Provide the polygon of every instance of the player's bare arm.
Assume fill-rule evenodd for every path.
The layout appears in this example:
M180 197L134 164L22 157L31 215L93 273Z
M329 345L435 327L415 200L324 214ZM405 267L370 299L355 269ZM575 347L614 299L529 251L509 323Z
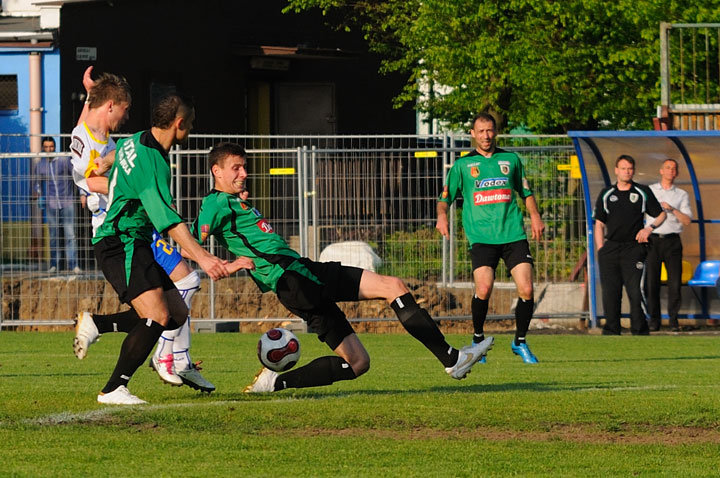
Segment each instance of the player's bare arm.
M206 272L211 279L216 280L229 276L228 271L226 267L227 261L224 261L207 252L193 237L184 223L178 223L167 230L168 234L180 245L183 256L193 260Z
M82 83L86 91L86 101L82 110L79 118L77 124L78 125L82 124L86 119L89 108L87 101L89 97L91 90L94 87L95 83L91 76L93 68L93 66L90 66L84 71Z
M449 207L447 203L441 201L437 203L437 216L436 229L440 232L442 236L449 239L449 224L447 215Z
M250 270L254 270L255 266L253 260L247 257L238 257L235 261L231 262L226 265L226 270L227 268L229 274L232 274L238 271L243 269Z
M532 239L538 240L542 237L545 227L544 223L541 218L534 196L529 196L525 198L524 202L530 216L531 222L531 235Z

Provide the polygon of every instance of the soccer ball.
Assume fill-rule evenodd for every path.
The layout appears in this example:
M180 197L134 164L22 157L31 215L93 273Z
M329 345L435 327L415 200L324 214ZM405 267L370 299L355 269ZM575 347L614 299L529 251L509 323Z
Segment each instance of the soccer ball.
M288 370L294 366L298 361L300 357L300 345L296 336L289 330L282 328L274 328L264 333L261 337L258 343L257 350L258 357L263 366L274 371L279 372Z

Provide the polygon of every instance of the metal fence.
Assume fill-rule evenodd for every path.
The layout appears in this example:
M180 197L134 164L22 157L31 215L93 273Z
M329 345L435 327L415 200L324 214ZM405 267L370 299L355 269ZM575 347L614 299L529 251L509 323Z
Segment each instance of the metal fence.
M426 136L404 135L372 136L258 136L192 135L188 144L171 152L175 196L180 214L190 222L196 217L201 199L213 187L207 164L207 151L221 140L242 143L250 155L248 187L253 203L272 222L274 229L304 256L323 259L322 251L331 244L359 241L369 244L381 260L376 271L404 278L419 287L424 284L444 297L431 310L438 317L468 317L472 278L467 248L457 208L451 209L451 241L444 241L434 228L436 203L446 173L457 157L471 149L469 137L448 134ZM108 313L118 310L117 298L96 267L90 244L91 231L88 211L75 204L75 231L80 273L65 270L61 262L58 272L49 272L49 232L32 185L39 179L33 175L33 163L50 154L6 153L11 141L15 150L28 137L0 137L0 160L3 166L0 181L0 215L2 250L2 310L0 326L67 324L79 309ZM499 146L518 152L522 157L547 227L545 239L530 244L535 260L536 281L541 284L565 283L586 249L581 184L570 172L571 142L565 136L499 136ZM246 276L240 276L214 283L205 279L193 305L193 315L203 321L234 320L262 320L268 317L286 317L285 311L264 308L265 299ZM512 283L503 265L499 266L496 290ZM564 308L568 316L582 316L581 306ZM219 257L229 257L211 241L208 247ZM67 150L68 136L58 135L63 151ZM505 304L491 304L491 310L505 310ZM504 300L496 293L493 300Z

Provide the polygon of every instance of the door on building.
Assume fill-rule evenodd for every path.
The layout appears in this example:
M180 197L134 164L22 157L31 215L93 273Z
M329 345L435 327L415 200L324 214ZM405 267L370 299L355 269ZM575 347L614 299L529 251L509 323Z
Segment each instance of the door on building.
M335 98L334 85L329 83L276 83L274 90L275 96L274 100L275 110L275 133L280 135L291 134L336 134Z

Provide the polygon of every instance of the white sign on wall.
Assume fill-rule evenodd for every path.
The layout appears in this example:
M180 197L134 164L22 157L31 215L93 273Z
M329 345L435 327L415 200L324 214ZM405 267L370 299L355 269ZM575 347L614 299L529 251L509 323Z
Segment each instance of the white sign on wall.
M97 47L76 47L76 61L97 61Z

